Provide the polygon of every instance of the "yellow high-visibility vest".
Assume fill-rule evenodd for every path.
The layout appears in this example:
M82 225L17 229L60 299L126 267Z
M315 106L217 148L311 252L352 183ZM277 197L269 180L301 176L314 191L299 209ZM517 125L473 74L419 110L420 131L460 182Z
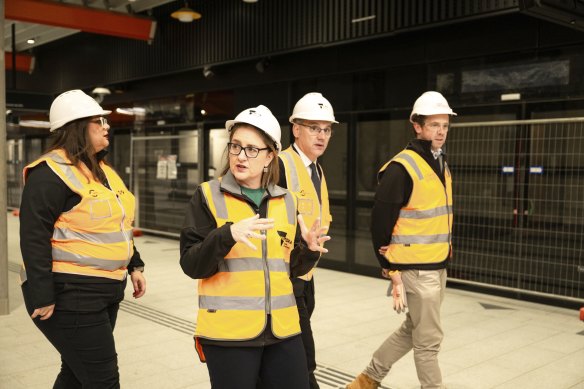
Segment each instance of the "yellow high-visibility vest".
M26 183L28 171L44 161L70 189L81 197L80 203L68 211L61 214L55 223L53 235L51 239L53 261L51 270L55 273L64 273L124 280L127 274L126 268L133 254L133 240L132 227L135 209L135 199L116 172L102 161L100 165L106 176L111 190L99 182L94 180L88 168L81 162L81 169L73 166L63 150L54 150L44 155L24 168L23 175ZM21 282L26 280L25 269L21 274Z
M296 204L291 193L275 187L270 193L271 197L267 205L267 218L273 218L275 226L266 232L266 240L249 239L259 250L254 250L242 243L237 242L219 265L218 272L211 277L199 280L198 290L199 296L199 308L195 336L209 339L233 341L254 339L264 331L267 320L267 313L271 315L272 333L279 338L286 338L300 333L299 318L291 283L289 278L290 268L290 253L293 249L296 230ZM240 188L230 173L223 177L201 184L206 203L216 221L218 228L229 222L236 222L254 216L255 212L247 202L230 194L239 192Z
M319 202L318 195L306 167L299 154L291 146L280 153L279 156L284 165L286 173L287 188L296 196L298 203L298 212L302 215L307 228L311 228L315 220L319 217L321 218L321 225L329 228L332 221L332 216L330 213L329 199L328 190L324 173L321 176L321 202ZM308 281L312 278L315 268L308 273L298 278Z
M449 257L451 249L452 223L452 180L450 172L446 163L444 165L445 185L443 185L439 177L423 158L417 153L411 150L404 150L397 155L380 169L380 173L384 171L390 163L399 163L404 167L412 179L413 185L412 193L408 203L401 210L397 221L392 233L391 241L385 255L389 262L395 265L396 269L407 268L411 265L424 265L444 262Z

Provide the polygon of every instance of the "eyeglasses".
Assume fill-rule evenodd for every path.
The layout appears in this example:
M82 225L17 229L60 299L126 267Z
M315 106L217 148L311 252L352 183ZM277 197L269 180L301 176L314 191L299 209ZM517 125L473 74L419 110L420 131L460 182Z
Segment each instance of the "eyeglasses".
M449 129L449 123L442 124L437 122L433 122L429 123L425 123L425 125L433 131L437 131L441 129L445 131L448 131Z
M90 122L94 123L99 124L103 127L104 127L109 124L108 123L107 119L104 117L99 117L95 119L90 121Z
M325 137L331 137L332 135L332 129L333 128L329 127L322 128L316 125L307 125L299 122L295 124L308 128L311 135L315 136L321 133L322 132L324 133Z
M261 148L250 146L243 147L242 145L234 143L228 143L228 150L230 154L234 155L239 156L242 150L244 150L244 154L249 158L256 158L259 154L260 151L265 150L270 150L270 148L269 147Z

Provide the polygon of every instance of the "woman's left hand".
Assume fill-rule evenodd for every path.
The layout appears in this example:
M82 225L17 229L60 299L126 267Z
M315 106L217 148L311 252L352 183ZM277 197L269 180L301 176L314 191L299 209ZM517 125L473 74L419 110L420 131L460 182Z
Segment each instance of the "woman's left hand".
M130 275L134 290L133 295L134 298L138 298L142 297L145 293L146 291L146 281L142 272L137 270L131 273L131 275Z
M298 223L300 227L302 237L307 244L308 248L312 251L317 251L322 253L326 253L329 251L321 245L326 241L331 239L329 235L324 235L327 231L329 227L321 227L320 222L320 218L317 218L309 231L303 219L302 215L298 214Z

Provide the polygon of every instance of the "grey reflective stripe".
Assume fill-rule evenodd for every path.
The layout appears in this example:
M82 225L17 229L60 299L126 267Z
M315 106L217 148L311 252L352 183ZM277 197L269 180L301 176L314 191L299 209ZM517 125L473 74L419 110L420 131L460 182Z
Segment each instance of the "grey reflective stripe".
M230 310L253 310L264 311L265 307L265 297L248 297L226 296L207 296L203 295L199 297L199 309ZM292 293L288 295L272 297L272 309L281 309L296 306L296 302Z
M62 171L76 189L80 191L83 190L83 184L78 180L73 171L73 167L58 154L53 152L48 154L46 156L58 164L59 164Z
M239 310L259 310L263 311L265 307L265 297L247 297L225 296L207 296L203 295L199 297L199 309L206 309Z
M214 179L207 183L209 184L212 198L216 211L217 217L223 219L227 219L228 217L226 204L224 196L220 190L220 184L219 180Z
M417 175L420 180L423 180L423 175L421 171L415 161L410 155L405 153L401 153L396 156L396 158L400 158L403 159L408 162L411 167L413 168Z
M272 272L289 272L289 264L284 261L285 260L279 259L268 259L267 261L269 269Z
M223 259L219 261L218 266L220 272L233 272L256 271L262 271L264 270L262 258L232 258L228 259ZM270 271L277 272L289 272L289 265L282 259L268 259L268 266Z
M79 240L96 243L118 243L127 242L129 234L131 234L131 230L127 231L121 231L106 233L83 233L70 230L66 229L54 228L53 239L60 240Z
M417 219L422 219L431 218L447 214L452 214L452 206L443 206L423 211L419 210L401 210L398 216L402 218Z
M289 191L285 196L284 198L286 206L288 221L289 224L293 225L295 224L296 214L296 209L292 195Z
M53 247L52 251L53 259L57 261L69 262L83 266L91 267L97 269L112 271L118 270L124 267L129 263L129 259L119 260L109 260L83 256L68 252L64 251L58 249Z
M295 298L293 294L288 294L290 295L285 295L272 297L272 310L277 309L281 309L296 306L296 302Z
M435 235L410 235L412 236L404 235L396 235L392 236L390 244L425 244L444 243L448 243L450 238L450 234L437 234Z
M288 183L288 189L294 192L300 191L299 179L298 174L295 163L294 164L293 156L286 152L282 152L280 155L287 160L288 164L286 168L289 170L290 175L291 183Z
M26 270L23 264L20 268L20 282L23 283L26 281L27 281L27 275Z
M260 258L232 258L230 259L223 259L219 261L218 266L218 270L221 272L233 272L256 271L263 271L263 260Z

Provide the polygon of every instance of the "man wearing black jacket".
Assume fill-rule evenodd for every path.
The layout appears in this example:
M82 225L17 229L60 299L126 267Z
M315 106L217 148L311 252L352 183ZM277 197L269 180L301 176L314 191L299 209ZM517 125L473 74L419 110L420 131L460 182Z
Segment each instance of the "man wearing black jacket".
M417 373L422 389L443 388L441 373L437 358L443 336L440 320L440 309L446 284L446 268L451 256L452 206L452 181L443 148L448 133L450 117L455 115L445 98L438 92L425 92L416 100L410 118L416 137L399 153L381 168L378 175L379 184L376 192L371 224L372 242L384 276L391 279L391 291L394 309L399 313L408 308L405 319L401 327L388 337L376 351L367 367L347 388L352 389L376 389L396 361L413 349Z

